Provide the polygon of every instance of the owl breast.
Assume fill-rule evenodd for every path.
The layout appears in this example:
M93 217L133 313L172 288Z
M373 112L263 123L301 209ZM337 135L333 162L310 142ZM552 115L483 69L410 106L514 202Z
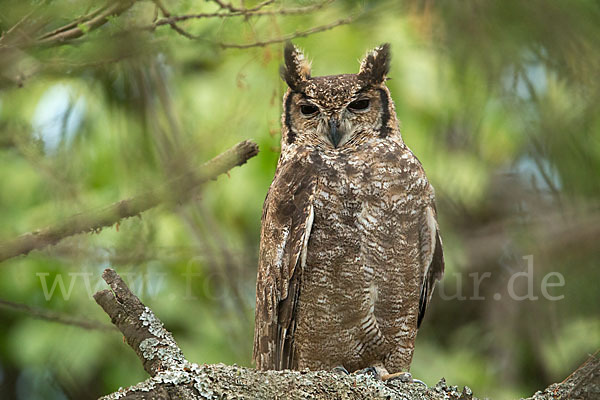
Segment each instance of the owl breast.
M420 284L419 236L420 212L429 200L427 193L430 188L422 173L420 164L402 143L373 141L347 152L313 152L310 160L321 167L314 202L314 219L308 244L307 257L302 272L302 288L300 292L296 338L298 368L327 369L341 365L351 372L381 362L390 370L407 370L412 357L413 344L416 333Z

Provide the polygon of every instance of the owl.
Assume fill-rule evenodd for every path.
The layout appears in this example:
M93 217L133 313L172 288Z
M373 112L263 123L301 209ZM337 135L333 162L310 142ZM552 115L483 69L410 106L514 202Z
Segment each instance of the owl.
M346 371L373 370L383 379L410 370L416 334L431 298L435 283L443 275L444 263L433 190L420 163L403 141L390 92L386 85L390 62L390 45L384 44L368 53L362 61L358 74L311 77L310 65L298 48L289 43L285 48L281 75L289 87L283 98L281 152L273 181L268 192L263 208L256 295L255 333L253 359L258 369L303 369L318 370L342 367Z

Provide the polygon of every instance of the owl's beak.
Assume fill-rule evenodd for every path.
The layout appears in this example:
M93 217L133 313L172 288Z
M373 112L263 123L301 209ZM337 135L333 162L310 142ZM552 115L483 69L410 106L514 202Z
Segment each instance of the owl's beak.
M337 148L342 136L342 132L340 132L339 127L339 121L334 118L330 118L329 123L329 138L334 147Z

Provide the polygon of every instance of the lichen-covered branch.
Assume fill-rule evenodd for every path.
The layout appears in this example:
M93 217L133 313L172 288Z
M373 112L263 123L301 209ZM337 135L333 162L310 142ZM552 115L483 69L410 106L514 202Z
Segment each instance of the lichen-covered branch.
M367 375L353 375L343 376L327 371L259 371L252 369L221 364L205 365L190 364L192 367L186 375L173 373L167 371L136 385L101 398L101 400L155 398L168 399L267 399L298 400L302 399L337 400L464 400L476 399L468 388L460 389L449 386L443 380L431 389L417 383L404 383L397 381L385 383Z
M152 311L147 307L130 291L128 287L118 274L113 269L106 269L102 276L111 289L97 292L94 296L95 300L111 318L112 323L122 332L128 344L133 348L140 359L145 369L151 376L155 376L158 372L177 368L185 362L183 354L175 342L170 332L164 329L163 324L157 319Z
M220 364L212 365L200 365L187 361L171 335L163 326L159 319L130 291L114 270L106 269L102 276L112 289L95 293L94 298L110 316L114 324L120 329L129 345L135 350L151 378L101 398L103 400L126 399L280 399L347 399L460 400L476 400L469 387L448 386L443 378L434 387L428 388L421 384L396 381L383 382L368 375L359 374L341 375L327 371L259 371L248 368ZM572 399L600 399L600 359L597 353L562 383L552 385L544 391L540 391L528 400Z
M96 232L104 227L111 226L123 219L135 216L165 201L185 201L202 183L215 178L235 167L243 164L248 160L258 154L258 146L250 141L243 141L204 164L196 170L192 170L168 182L164 186L129 199L122 200L101 209L77 214L56 225L25 234L7 242L0 243L0 262L13 257L26 254L35 249L40 249L49 245L53 245L65 238L76 234L88 232Z
M459 392L457 387L448 387L443 380L436 387L429 389L420 384L396 382L385 383L367 375L340 375L326 371L260 371L236 366L216 365L200 365L187 361L173 338L153 312L138 299L114 270L106 269L102 276L111 288L95 293L94 298L124 335L126 341L135 351L151 378L136 385L103 397L103 399L136 399L147 398L174 399L214 399L231 398L264 399L305 399L309 398L324 399L460 399L468 400L473 397L468 387Z
M586 361L562 382L551 385L543 391L538 391L531 397L525 400L541 400L580 399L585 400L600 399L600 350L589 357Z

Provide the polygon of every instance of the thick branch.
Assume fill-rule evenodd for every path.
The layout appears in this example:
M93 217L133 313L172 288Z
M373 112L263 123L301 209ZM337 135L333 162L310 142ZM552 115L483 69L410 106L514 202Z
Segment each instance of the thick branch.
M101 277L109 284L111 290L103 290L96 293L93 297L97 302L111 318L112 323L122 332L128 344L133 348L140 359L145 369L151 376L155 376L158 372L175 368L185 362L183 354L175 342L170 332L166 331L160 321L155 317L153 312L147 307L131 292L126 284L114 270L106 269Z
M561 383L553 384L543 391L538 391L531 397L526 400L580 399L585 400L600 399L600 351L598 351L589 357L583 364Z
M124 399L216 399L274 399L297 400L313 399L328 400L477 400L472 395L470 389L466 388L462 391L455 387L449 387L443 380L434 387L429 388L417 383L404 383L397 381L386 383L367 375L351 375L343 376L327 371L259 371L247 368L220 364L206 365L189 364L191 369L186 375L165 372L136 385L101 398L101 400Z
M120 201L99 210L90 211L75 215L56 225L23 235L11 241L0 243L0 262L18 255L26 254L35 249L40 249L57 243L66 237L85 232L96 232L102 228L113 225L123 219L138 215L144 211L154 207L166 200L184 201L191 195L198 186L207 181L213 179L235 167L243 164L249 159L258 154L258 146L250 141L243 141L201 166L198 171L191 171L170 181L162 187L130 199Z
M144 398L177 399L211 399L234 398L263 399L404 399L408 400L421 399L435 400L440 399L470 400L473 394L467 387L460 393L456 387L448 387L443 380L434 388L428 389L418 383L383 382L367 375L340 375L326 371L261 371L222 364L201 366L187 361L171 335L156 316L133 294L113 269L106 269L102 276L112 290L103 290L94 295L95 300L104 309L143 363L145 370L153 377L145 381L107 396L102 399L140 399Z
M222 364L201 366L187 361L171 335L149 309L142 304L113 270L106 269L103 276L112 289L99 292L94 296L123 334L127 342L136 352L152 377L136 385L105 396L102 400L123 399L218 399L229 398L252 399L395 399L414 400L476 400L468 386L460 390L455 386L448 386L443 378L435 387L427 388L420 384L395 381L384 382L364 374L340 375L326 371L261 371L235 366L227 366ZM600 399L600 359L597 353L561 383L552 385L542 392L538 392L528 400L583 399Z

